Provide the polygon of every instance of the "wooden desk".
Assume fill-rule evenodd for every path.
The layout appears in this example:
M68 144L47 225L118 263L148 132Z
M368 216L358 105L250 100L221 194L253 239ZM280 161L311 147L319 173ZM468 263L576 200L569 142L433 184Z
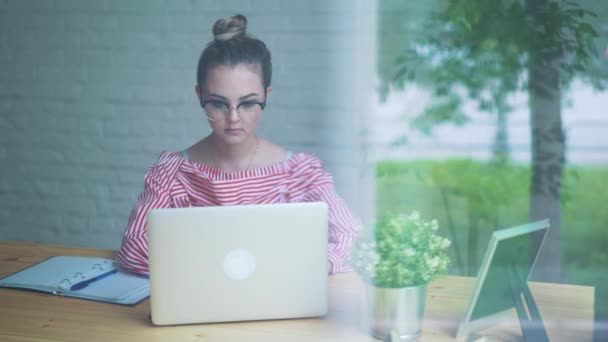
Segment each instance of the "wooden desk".
M367 326L365 322L364 286L355 274L342 274L330 278L330 311L327 317L316 319L308 319L155 327L148 318L150 308L148 300L131 307L60 297L33 292L9 289L0 289L0 341L96 341L311 341L377 341L367 335ZM593 311L593 288L578 286L532 283L531 288L546 324L551 341L591 341ZM440 279L429 285L422 341L449 341L454 339L459 321L463 317L473 286L473 278L449 276ZM68 255L114 257L114 252L90 249L9 242L0 242L0 278L53 255ZM488 340L513 341L521 340L518 322L514 320L482 333Z

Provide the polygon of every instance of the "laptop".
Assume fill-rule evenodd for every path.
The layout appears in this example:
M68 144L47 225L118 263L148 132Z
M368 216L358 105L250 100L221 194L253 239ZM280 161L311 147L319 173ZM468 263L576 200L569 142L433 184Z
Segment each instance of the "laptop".
M324 202L159 209L152 210L147 214L149 266L151 294L151 320L156 325L165 325L298 318L324 316L328 309L328 207Z

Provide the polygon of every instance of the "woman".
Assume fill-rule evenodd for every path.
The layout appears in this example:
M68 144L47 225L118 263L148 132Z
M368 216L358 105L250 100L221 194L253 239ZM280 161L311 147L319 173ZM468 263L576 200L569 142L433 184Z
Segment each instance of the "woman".
M263 42L246 34L247 19L241 15L217 20L213 28L214 40L208 44L199 59L195 91L213 132L181 153L162 152L158 161L148 170L145 179L145 189L136 202L126 228L118 258L123 268L141 274L148 274L146 225L145 218L149 210L156 208L324 201L329 205L329 244L328 257L330 265L330 274L349 270L348 260L349 247L356 234L353 218L345 203L335 192L331 175L323 170L322 162L316 157L307 153L293 153L256 135L256 127L271 91L271 60L270 53Z

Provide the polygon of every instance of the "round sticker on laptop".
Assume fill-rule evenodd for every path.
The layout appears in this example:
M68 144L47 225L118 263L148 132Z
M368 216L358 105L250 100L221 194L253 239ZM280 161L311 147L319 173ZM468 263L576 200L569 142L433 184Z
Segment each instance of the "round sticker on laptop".
M224 272L228 278L235 280L244 280L248 278L255 272L256 264L256 260L252 253L244 249L238 249L238 248L230 251L225 255L224 260Z

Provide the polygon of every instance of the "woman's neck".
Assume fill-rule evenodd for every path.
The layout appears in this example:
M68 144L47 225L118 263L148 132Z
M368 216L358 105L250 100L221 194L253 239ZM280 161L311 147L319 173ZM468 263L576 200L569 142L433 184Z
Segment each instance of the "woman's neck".
M208 151L212 166L229 172L240 171L244 171L250 169L252 164L254 164L260 141L259 137L255 135L248 139L238 144L224 144L212 135L204 139L207 140Z

